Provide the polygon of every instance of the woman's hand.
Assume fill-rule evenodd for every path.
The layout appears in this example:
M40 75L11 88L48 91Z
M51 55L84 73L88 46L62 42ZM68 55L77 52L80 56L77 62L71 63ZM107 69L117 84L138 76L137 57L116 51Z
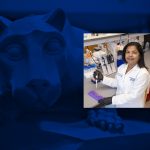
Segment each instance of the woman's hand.
M105 106L108 105L112 104L112 97L106 97L108 98L104 98L98 101L99 104L94 107L95 108L100 108Z

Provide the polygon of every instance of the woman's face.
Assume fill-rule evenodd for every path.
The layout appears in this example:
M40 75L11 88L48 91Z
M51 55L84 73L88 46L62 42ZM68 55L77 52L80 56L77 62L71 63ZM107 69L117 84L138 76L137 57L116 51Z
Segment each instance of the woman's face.
M140 54L135 46L128 46L126 51L125 55L126 63L127 61L128 65L132 65L133 66L137 64L140 58Z

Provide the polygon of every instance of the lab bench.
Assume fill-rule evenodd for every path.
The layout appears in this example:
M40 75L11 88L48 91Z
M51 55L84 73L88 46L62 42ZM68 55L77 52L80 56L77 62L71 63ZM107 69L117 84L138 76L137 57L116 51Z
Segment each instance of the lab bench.
M84 106L82 107L87 108L92 108L96 106L97 104L98 106L98 102L95 99L88 95L89 92L93 90L99 95L103 96L104 97L109 97L114 96L116 92L116 88L113 88L105 85L99 82L96 89L96 85L95 84L91 82L91 78L84 78L84 104L83 104ZM107 105L109 106L105 106L105 108L115 108L115 106L113 105ZM114 76L113 74L112 76Z

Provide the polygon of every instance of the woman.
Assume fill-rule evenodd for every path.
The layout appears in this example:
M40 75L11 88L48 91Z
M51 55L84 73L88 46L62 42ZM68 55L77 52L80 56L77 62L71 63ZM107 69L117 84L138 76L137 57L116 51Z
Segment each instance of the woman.
M99 104L98 107L102 107L106 105L111 104L116 105L116 107L133 108L143 108L145 104L145 101L146 91L149 85L150 77L144 62L144 54L142 48L140 44L136 42L131 42L126 45L123 50L123 55L122 57L125 62L125 64L121 65L118 69L115 79L104 76L97 69L94 73L94 78L100 81L101 79L103 84L113 87L117 87L116 95L112 97L108 97L101 100L99 100Z

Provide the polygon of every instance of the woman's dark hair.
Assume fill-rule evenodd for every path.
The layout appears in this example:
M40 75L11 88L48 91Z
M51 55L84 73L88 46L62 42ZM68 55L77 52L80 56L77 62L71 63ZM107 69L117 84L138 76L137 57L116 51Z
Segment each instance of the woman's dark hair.
M127 44L123 49L122 58L125 62L126 63L127 63L125 57L126 51L129 46L135 46L138 51L140 55L139 62L138 60L138 65L140 68L144 68L143 67L147 69L147 68L144 61L144 53L141 45L137 42L131 42Z

